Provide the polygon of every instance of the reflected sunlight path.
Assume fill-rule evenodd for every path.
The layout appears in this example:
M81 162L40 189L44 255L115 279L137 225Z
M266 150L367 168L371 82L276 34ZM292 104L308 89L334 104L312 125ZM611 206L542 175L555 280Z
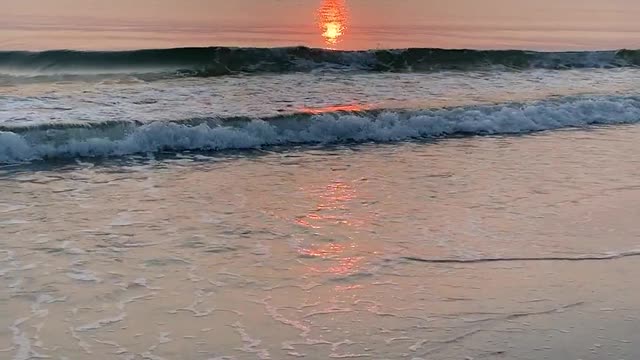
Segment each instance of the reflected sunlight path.
M332 48L339 44L346 32L348 27L348 12L345 0L323 0L322 4L318 10L317 17L318 25L321 31L321 34L325 41L326 45L330 48Z

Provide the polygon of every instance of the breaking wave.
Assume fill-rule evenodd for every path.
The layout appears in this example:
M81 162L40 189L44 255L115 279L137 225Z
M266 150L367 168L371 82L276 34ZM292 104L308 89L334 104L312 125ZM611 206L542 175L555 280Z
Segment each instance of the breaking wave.
M514 50L462 50L419 48L389 50L339 51L302 47L264 48L205 47L201 48L156 49L124 51L79 51L61 50L37 52L17 51L0 51L0 74L18 76L33 76L69 74L161 73L167 76L218 76L241 73L281 73L333 68L380 72L391 71L406 71L467 70L495 66L518 69L537 68L559 69L576 68L599 68L640 66L640 50L599 51L585 52L541 52Z
M527 103L513 103L497 105L421 110L382 110L350 113L340 112L315 115L295 114L276 118L256 119L195 119L171 122L160 121L148 123L126 122L111 122L94 124L42 125L30 127L0 127L0 162L7 163L56 158L116 156L139 153L192 150L212 151L230 149L250 149L276 145L315 144L333 144L355 142L382 142L470 135L520 134L569 127L582 127L592 125L636 123L640 121L640 96L609 96L593 98L568 98Z

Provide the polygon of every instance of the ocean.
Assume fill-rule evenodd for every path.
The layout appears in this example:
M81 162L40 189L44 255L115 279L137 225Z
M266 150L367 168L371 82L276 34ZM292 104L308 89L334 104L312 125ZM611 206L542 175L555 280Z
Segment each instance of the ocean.
M0 11L0 359L237 360L251 359L564 360L640 359L640 298L637 291L640 254L640 50L637 0L508 1L260 0L136 0L88 1L80 0L5 0Z
M456 359L630 359L638 357L640 311L634 286L640 253L638 218L640 163L640 52L631 50L586 52L485 51L428 49L341 51L306 48L241 48L213 47L109 52L84 51L0 52L0 305L0 354L6 359L287 359L291 358Z

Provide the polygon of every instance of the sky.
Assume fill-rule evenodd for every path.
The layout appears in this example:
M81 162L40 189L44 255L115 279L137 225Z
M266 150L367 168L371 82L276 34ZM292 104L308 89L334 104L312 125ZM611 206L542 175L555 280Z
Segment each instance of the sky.
M346 49L417 47L560 50L640 48L640 0L336 0L42 0L0 0L0 49L42 50L47 49L94 49L98 50L220 45L225 46L258 46L262 47L300 45ZM339 8L339 23L334 23L336 19L320 20L318 13L323 8Z

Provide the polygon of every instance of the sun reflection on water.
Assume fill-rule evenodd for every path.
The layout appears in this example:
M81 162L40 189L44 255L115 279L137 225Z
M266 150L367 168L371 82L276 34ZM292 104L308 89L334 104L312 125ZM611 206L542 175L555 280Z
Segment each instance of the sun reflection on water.
M372 105L353 103L355 104L332 105L328 106L316 107L305 107L298 110L303 113L310 114L319 114L341 112L360 112L373 109Z
M323 0L322 4L318 10L317 15L319 28L327 46L332 48L339 44L347 30L348 18L348 14L347 7L344 0Z
M352 212L353 203L358 201L359 197L356 187L352 183L339 180L335 180L321 188L309 193L318 200L314 209L294 220L299 225L318 231L331 237L331 229L349 229L347 233L357 234L358 230L366 226L366 220L354 216ZM357 242L352 239L345 242L316 242L301 246L297 252L303 257L328 260L322 264L311 265L308 269L313 272L326 273L336 275L347 275L359 271L366 259L365 253L359 247Z
M363 225L362 219L354 218L351 213L349 207L349 202L356 200L357 194L356 190L351 184L341 181L334 181L326 186L321 193L317 195L318 199L315 209L295 220L298 224L309 228L318 229L327 224L342 225L357 228Z
M358 269L364 259L364 256L350 256L346 254L350 250L355 250L355 245L353 244L348 245L333 243L330 244L320 245L315 244L308 247L299 249L299 253L304 256L307 257L319 258L327 260L334 260L330 266L325 268L315 267L310 267L310 270L317 272L323 272L338 275L342 275L349 274Z

